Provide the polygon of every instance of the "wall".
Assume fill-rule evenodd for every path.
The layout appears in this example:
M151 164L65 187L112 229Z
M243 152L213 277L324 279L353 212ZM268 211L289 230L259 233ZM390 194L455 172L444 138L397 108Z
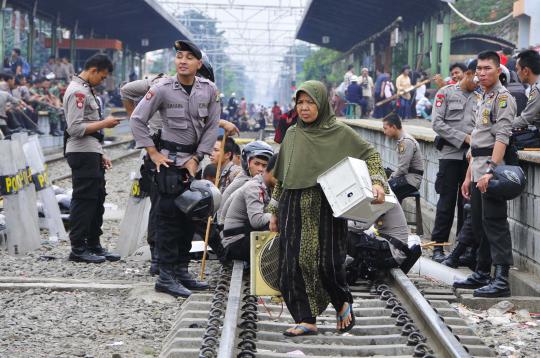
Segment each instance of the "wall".
M515 266L540 275L540 152L520 152L521 165L527 175L528 183L525 192L518 198L508 203L508 213L510 229L512 236ZM434 188L434 184L438 168L438 161L437 152L433 144L435 134L430 128L412 125L405 125L405 129L418 140L425 159L424 168L424 177L420 190L422 197L422 209L424 224L424 236L429 238L433 225L435 215L435 208L438 198ZM375 145L381 154L384 165L393 168L397 162L396 142L385 137L382 131L382 125L379 121L369 120L343 120L359 133L366 140ZM413 212L412 200L407 199L403 206L408 215ZM451 238L455 238L455 226Z

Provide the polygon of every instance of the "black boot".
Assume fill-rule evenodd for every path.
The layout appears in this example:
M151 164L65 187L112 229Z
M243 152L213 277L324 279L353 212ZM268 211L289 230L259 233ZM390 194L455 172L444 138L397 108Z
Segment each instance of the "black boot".
M97 255L93 253L84 247L72 247L69 257L70 261L90 263L102 263L106 261L106 258L103 256Z
M88 250L92 253L96 255L105 257L106 260L111 262L120 260L121 256L117 254L112 253L108 251L100 245L99 246L89 247Z
M433 251L432 260L437 261L435 262L441 263L445 258L444 250L442 246L434 246Z
M453 250L446 258L446 259L441 263L449 267L453 268L457 268L459 265L459 259L461 255L465 252L468 246L463 244L459 241L456 246Z
M479 263L475 271L464 280L454 282L453 287L455 288L472 289L476 289L488 285L491 279L490 274L491 264L483 263Z
M185 286L186 288L196 290L204 290L209 288L208 283L203 281L199 281L190 274L188 270L188 263L183 263L181 264L175 265L174 270L175 276L178 282Z
M152 276L159 275L159 267L158 252L157 248L153 245L150 245L151 259L151 263L149 271Z
M467 246L466 252L462 254L459 258L459 266L465 266L473 270L475 269L477 261L477 248L475 247Z
M163 292L171 295L175 297L188 297L193 293L181 284L177 282L175 278L175 274L172 266L168 265L161 264L159 268L160 272L157 280L155 286L155 290L159 292Z
M511 296L511 293L509 283L509 265L495 265L495 270L494 279L487 285L483 287L476 289L473 293L473 297L485 297L492 298L503 297L507 297Z

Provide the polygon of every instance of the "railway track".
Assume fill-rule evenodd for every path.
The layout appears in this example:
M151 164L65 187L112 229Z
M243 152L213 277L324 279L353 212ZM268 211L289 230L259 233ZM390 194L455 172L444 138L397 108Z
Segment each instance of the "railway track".
M242 263L236 261L232 269L222 269L212 283L215 288L214 293L200 293L192 295L183 305L175 324L164 342L160 357L167 358L183 357L230 358L278 358L303 356L315 358L330 357L360 357L364 356L391 357L495 357L494 352L482 342L460 317L450 303L456 299L451 290L431 288L428 282L419 277L409 278L399 270L392 270L385 280L377 283L362 281L351 287L354 299L353 306L356 318L356 326L347 334L337 334L335 329L336 321L334 310L330 305L318 320L319 335L289 338L281 333L294 323L285 306L250 295L248 274L244 274Z

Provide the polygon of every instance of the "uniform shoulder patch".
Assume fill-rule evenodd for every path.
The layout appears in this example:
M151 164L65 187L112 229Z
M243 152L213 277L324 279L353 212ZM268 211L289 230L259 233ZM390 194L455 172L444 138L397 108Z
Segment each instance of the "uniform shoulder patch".
M78 109L82 109L84 106L84 104L86 96L84 93L80 92L77 92L73 95L75 96L76 104L76 105Z
M405 150L405 145L403 141L401 141L398 145L398 151L400 154L404 152Z
M499 108L506 108L508 104L508 96L506 95L500 95L498 100L498 104Z
M536 97L537 95L537 91L531 90L528 98L528 102L532 102Z
M149 90L145 96L145 99L148 101L150 101L154 95L154 92L151 90Z
M437 107L441 107L444 101L445 97L445 95L441 93L437 93L435 101L435 106Z

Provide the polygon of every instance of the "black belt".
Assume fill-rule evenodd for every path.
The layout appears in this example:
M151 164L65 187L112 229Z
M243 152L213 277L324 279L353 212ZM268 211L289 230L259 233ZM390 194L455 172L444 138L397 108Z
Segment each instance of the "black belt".
M417 174L423 176L424 172L423 170L413 169L414 168L409 168L408 173L413 174Z
M493 151L493 147L486 147L482 148L471 148L471 153L472 157L493 156L492 155Z
M224 230L223 231L223 237L228 237L242 234L246 234L245 235L251 231L249 226L245 227L241 227Z
M391 244L399 250L408 255L410 254L410 250L408 246L408 245L397 239L389 235L381 233L376 234L385 239Z
M436 136L434 140L434 143L436 147L436 149L441 150L444 146L448 146L456 148L454 145L444 138L440 136ZM459 149L468 149L470 145L465 142L463 142L463 143Z
M189 145L179 144L161 139L162 148L166 149L172 152L183 153L187 153L191 154L196 152L198 146L195 144Z
M90 134L84 135L86 136L90 136L95 138L102 144L103 144L104 138L104 134L98 131ZM63 145L64 143L63 151L64 157L66 154L66 148L68 139L71 137L70 135L67 131L67 129L65 129L63 135Z

